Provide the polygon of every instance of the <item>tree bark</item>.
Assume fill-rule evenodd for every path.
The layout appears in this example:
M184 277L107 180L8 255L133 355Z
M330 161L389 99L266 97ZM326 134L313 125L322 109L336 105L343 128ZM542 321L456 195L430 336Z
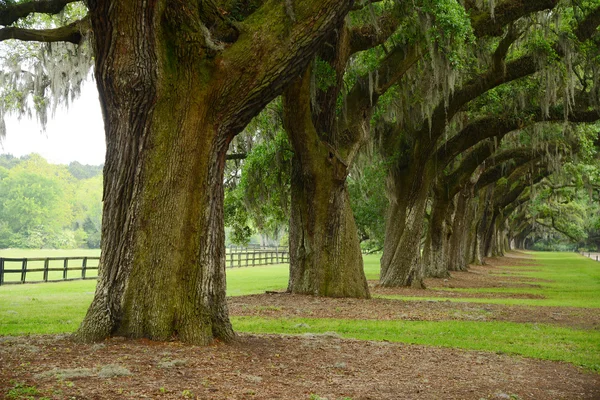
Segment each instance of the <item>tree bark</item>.
M364 273L362 255L356 226L350 205L346 184L349 167L336 148L320 138L313 124L310 99L311 72L309 68L303 76L290 85L284 94L284 120L294 151L292 170L291 193L292 201L290 225L290 273L288 292L329 297L370 298L366 277Z
M424 288L424 272L421 260L421 238L423 233L425 209L428 195L434 173L434 169L431 162L421 163L417 158L412 164L400 170L391 170L390 175L390 181L395 182L386 222L386 232L384 244L384 250L381 262L380 284L385 287L395 287L408 286L416 288ZM419 149L417 147L414 151L418 153Z
M394 49L382 64L393 64L397 73L383 75L377 87L369 91L368 76L359 77L346 96L346 110L344 117L337 116L337 103L345 86L344 75L352 54L381 44L394 32L399 23L398 19L384 13L379 30L369 26L351 29L343 22L328 38L318 57L335 72L336 83L326 88L312 88L316 95L311 97L312 78L310 68L293 84L289 86L284 95L284 118L287 132L294 149L293 170L291 185L292 207L290 225L290 277L288 292L333 297L351 297L366 298L370 296L364 272L358 232L351 209L346 184L346 178L360 149L368 140L372 110L378 99L416 59L416 51L406 52L401 49Z
M453 235L452 228L453 217L456 210L455 205L452 201L434 191L433 200L429 221L429 228L426 237L423 252L423 261L425 276L437 278L446 278L450 276L449 269L449 246Z
M307 65L318 44L329 30L336 26L352 5L352 1L309 1L296 8L297 23L286 19L283 5L270 2L246 21L239 38L219 28L219 38L233 42L219 42L203 24L203 2L165 1L124 1L90 0L88 4L95 42L96 76L105 123L107 151L105 168L102 253L95 297L76 335L77 340L89 342L103 339L113 334L157 340L177 339L194 344L207 344L215 339L230 340L234 335L229 319L225 295L225 260L223 210L223 173L227 149L232 138ZM267 28L261 17L279 24Z
M472 185L464 187L457 196L457 202L450 241L448 245L448 271L466 271L471 260L473 238L474 234L474 226L473 222L475 212L474 203L472 196Z

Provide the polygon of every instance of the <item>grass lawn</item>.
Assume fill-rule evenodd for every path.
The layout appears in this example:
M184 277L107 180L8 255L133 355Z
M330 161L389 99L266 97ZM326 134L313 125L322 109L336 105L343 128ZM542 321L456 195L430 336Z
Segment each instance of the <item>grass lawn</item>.
M380 340L509 353L543 359L567 361L600 372L600 331L573 329L549 325L504 322L460 321L370 321L356 320L238 317L232 319L235 329L240 332L271 333L289 333L293 334L335 332L344 337L368 340ZM600 263L571 253L535 253L539 267L506 267L528 277L547 279L553 282L539 282L541 288L513 289L448 289L458 292L462 291L481 293L481 298L451 298L447 300L463 302L600 308ZM78 326L92 299L96 281L75 281L41 284L0 286L0 335L12 335L73 332ZM282 290L287 286L288 272L287 264L261 267L227 269L228 296L238 296L259 293L269 290ZM546 299L485 299L485 292L529 293L545 295ZM379 255L365 256L365 272L369 280L377 280L379 271ZM0 253L0 257L39 256L24 252L17 255ZM424 300L416 297L399 297L404 300ZM78 254L82 253L61 251L59 255ZM431 298L439 301L445 298Z
M532 253L539 265L533 266L518 266L505 267L514 275L551 281L532 282L541 286L537 288L483 288L479 289L471 288L440 288L435 290L441 290L458 293L482 293L482 298L463 298L451 297L447 298L439 297L430 299L442 301L484 303L497 304L543 306L600 308L600 262L579 255L575 253ZM522 293L544 296L544 299L484 298L487 293ZM405 300L422 300L415 298L410 298L403 296L380 296L387 298Z

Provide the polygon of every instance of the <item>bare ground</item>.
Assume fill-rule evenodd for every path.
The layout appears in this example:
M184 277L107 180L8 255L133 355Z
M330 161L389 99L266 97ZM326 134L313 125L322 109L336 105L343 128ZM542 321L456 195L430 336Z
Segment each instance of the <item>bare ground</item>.
M17 383L36 387L39 393L30 398L65 399L137 399L142 398L177 399L311 399L326 398L330 400L353 399L600 399L600 375L588 372L567 363L535 360L492 353L401 344L340 339L335 334L294 336L268 335L239 335L237 342L203 347L185 345L179 342L157 342L116 338L94 345L76 344L64 336L0 337L0 396L8 393ZM322 318L432 320L493 320L548 323L587 329L600 329L600 317L596 310L576 308L512 306L426 301L327 299L279 294L229 298L231 315L256 315L264 317L303 317ZM490 261L485 267L472 267L470 272L454 273L450 280L428 280L429 289L422 296L435 297L436 287L498 287L502 285L535 285L532 280L512 275L507 264L533 266L530 260L514 258ZM391 293L409 296L414 294L407 288ZM373 288L375 294L389 293L385 289Z
M387 343L344 340L329 336L307 336L243 335L232 345L217 344L209 347L188 346L177 342L160 343L143 340L125 340L114 338L96 346L75 344L63 337L32 337L3 343L0 352L1 361L0 378L2 392L6 393L13 379L36 386L45 396L55 399L135 399L144 398L177 399L188 398L213 399L310 399L311 394L330 399L505 399L515 398L524 399L600 399L600 375L585 372L569 364L512 357L490 353ZM126 368L129 376L101 377L101 371L119 371L118 367Z

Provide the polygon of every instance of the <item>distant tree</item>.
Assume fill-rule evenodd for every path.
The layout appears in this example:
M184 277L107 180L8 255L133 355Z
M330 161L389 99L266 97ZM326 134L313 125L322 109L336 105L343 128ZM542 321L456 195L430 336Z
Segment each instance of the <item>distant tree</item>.
M93 166L95 165L84 165L76 161L69 163L68 168L69 172L77 179L81 180L82 179L87 179L95 177L102 174L103 165Z
M0 154L0 167L7 168L5 169L10 169L19 164L22 160L9 154Z
M68 202L64 201L64 191L58 180L42 176L21 168L14 168L6 177L0 181L0 219L10 231L14 233L9 243L2 243L6 247L39 248L60 243L62 228L68 224L70 211Z
M10 170L0 166L0 247L44 248L98 248L100 243L102 199L102 174L88 179L76 179L66 166L49 164L40 156L35 153L21 158ZM90 170L100 170L101 166L88 166Z

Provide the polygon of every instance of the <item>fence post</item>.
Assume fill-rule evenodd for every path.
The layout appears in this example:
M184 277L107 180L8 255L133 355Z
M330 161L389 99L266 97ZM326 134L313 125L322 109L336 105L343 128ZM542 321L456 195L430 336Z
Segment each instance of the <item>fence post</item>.
M239 252L241 253L237 253L238 257L238 267L239 267L243 266L241 264L241 254L243 253Z
M4 282L4 258L0 258L0 287Z
M22 259L22 266L21 279L21 283L23 283L23 285L26 281L27 263L27 259L25 258L26 259Z
M82 263L82 279L85 279L86 275L87 261L87 257L84 257Z
M245 254L245 266L248 267L249 265L249 249L248 249Z
M68 262L68 258L66 258L64 259L63 274L63 280L66 280L67 278Z
M49 260L50 262L49 258L46 258L44 261L44 265L43 280L44 282L48 282L48 278Z

